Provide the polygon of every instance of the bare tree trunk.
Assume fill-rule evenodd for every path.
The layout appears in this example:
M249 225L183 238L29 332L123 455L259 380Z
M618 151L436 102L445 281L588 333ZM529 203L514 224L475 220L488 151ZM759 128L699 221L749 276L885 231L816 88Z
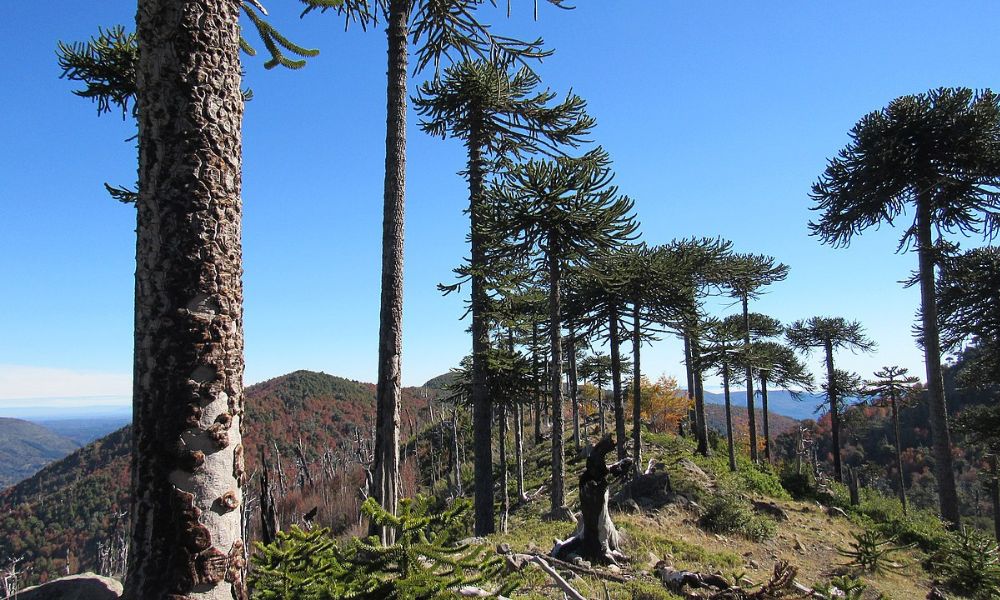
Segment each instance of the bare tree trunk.
M894 392L890 397L894 428L894 438L896 454L895 458L898 475L898 493L904 515L907 514L908 508L905 487L905 479L902 466L901 451L901 443L899 419L897 399Z
M604 394L604 390L600 383L598 385L598 407L600 423L600 433L602 437L607 433Z
M553 515L560 514L565 508L565 471L564 426L562 384L561 297L560 265L557 257L560 250L557 241L550 238L547 258L549 274L549 317L551 366L550 371L550 380L552 408L552 426L551 467L552 471L551 494L551 511Z
M700 367L696 366L700 361L700 341L692 336L685 336L685 340L688 341L690 361L695 364L691 365L695 414L695 421L694 425L697 442L697 452L707 457L711 452L708 441L708 430L705 412L705 405L702 375Z
M840 438L840 417L839 402L835 382L835 371L834 366L832 344L828 339L825 343L825 355L826 359L828 396L830 404L831 424L831 431L832 439L835 477L837 482L844 483L841 453Z
M537 321L532 322L532 360L534 396L533 408L534 434L534 441L536 445L542 443L542 419L541 396L540 383L541 379L539 363L538 348L539 325Z
M518 500L522 502L528 500L525 493L524 474L523 443L523 423L524 415L523 404L519 402L515 405L515 426L514 430L515 436L516 482Z
M573 436L576 454L579 454L581 449L580 420L578 379L577 367L576 346L577 341L575 331L571 324L569 331L569 337L571 341L569 353L569 391L571 399L573 422Z
M241 428L243 416L243 316L241 226L241 133L243 109L239 55L239 3L221 0L139 0L136 20L140 51L136 74L139 142L139 194L137 209L132 454L131 546L124 595L129 600L151 600L182 596L194 599L245 599L241 510L245 475Z
M748 360L745 371L747 404L748 410L748 424L750 439L750 459L757 463L758 459L756 417L754 403L754 396L752 367ZM744 325L744 343L747 350L750 348L750 331L748 307L748 299L746 295L742 296L742 306Z
M688 399L691 404L688 416L691 426L696 428L697 418L697 409L695 397L694 382L691 347L689 334L685 331L683 334L684 350L684 357L687 393ZM699 442L699 452L701 452L700 447L700 439ZM697 438L697 428L696 430L696 440Z
M941 365L939 334L937 326L938 313L935 292L935 263L932 230L930 199L927 192L920 192L917 201L917 231L922 324L921 329L924 349L929 409L929 417L941 516L953 528L959 527L961 518L952 460L952 446L948 422L948 414Z
M507 446L506 444L507 432L507 415L506 404L501 403L498 409L499 439L498 443L499 451L500 475L501 503L501 533L507 533L509 511L510 507L508 488L509 489Z
M768 401L767 378L762 372L761 377L762 411L763 427L764 458L767 463L771 463L771 454L769 430L769 418Z
M451 421L452 429L451 463L453 480L453 488L456 497L463 496L463 491L461 473L461 463L459 449L459 442L457 414L457 406L452 412L452 417Z
M407 72L408 50L408 24L412 3L408 0L390 0L388 21L386 146L383 209L382 266L378 374L376 394L376 423L372 494L387 512L396 514L399 495L399 434L401 391L401 369L403 290L403 247L405 204ZM395 542L394 528L372 526L369 533L378 534L385 545Z
M641 461L641 365L640 358L641 336L640 306L637 302L633 307L633 328L632 335L633 357L633 451L633 466L638 475Z
M1000 470L998 470L998 457L994 453L990 458L991 473L992 477L991 495L995 536L996 540L1000 543Z
M613 406L615 417L616 439L616 446L619 460L624 460L627 456L627 438L624 415L624 408L621 373L620 341L618 331L618 314L616 306L609 309L609 331L611 351L611 361L613 396Z
M261 540L263 544L269 544L275 541L277 533L280 529L276 508L270 482L270 467L267 461L264 446L260 446L260 452L262 469L260 482Z
M728 362L723 362L723 377L727 440L728 446L729 469L733 472L737 471L737 467L735 455L735 446L732 415L732 409L730 393L729 367ZM727 350L723 346L723 354Z
M474 452L474 491L475 535L483 536L495 532L493 463L492 450L492 407L487 385L489 336L486 312L488 303L486 284L481 273L474 270L471 280L472 296L472 348L473 352L472 389ZM485 160L482 153L483 144L481 132L473 126L467 141L468 157L468 175L470 190L471 246L471 264L478 269L486 264L486 241L482 221L485 170Z

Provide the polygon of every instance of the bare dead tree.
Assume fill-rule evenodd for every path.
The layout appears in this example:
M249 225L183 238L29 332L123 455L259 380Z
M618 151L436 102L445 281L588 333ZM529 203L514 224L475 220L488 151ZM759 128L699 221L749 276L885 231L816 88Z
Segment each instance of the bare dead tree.
M280 528L277 512L270 481L270 466L267 460L263 445L260 449L262 468L260 482L260 493L261 541L265 544L270 544L276 539L276 535Z

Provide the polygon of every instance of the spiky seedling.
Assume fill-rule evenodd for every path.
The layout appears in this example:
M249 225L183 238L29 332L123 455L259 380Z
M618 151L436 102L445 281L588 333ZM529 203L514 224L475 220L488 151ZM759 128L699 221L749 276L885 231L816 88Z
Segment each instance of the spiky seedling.
M941 577L948 588L956 593L978 600L994 599L1000 596L1000 553L997 542L976 530L965 526L953 535L933 560L934 570Z
M814 587L812 596L821 600L862 600L867 586L857 578L849 576L838 576L825 583L818 584Z
M886 538L877 531L869 529L859 533L851 534L855 541L851 543L850 548L837 548L840 554L851 559L847 566L860 569L869 573L881 573L887 570L901 570L905 564L891 560L891 555L897 552L912 548L914 544L896 545L894 538Z

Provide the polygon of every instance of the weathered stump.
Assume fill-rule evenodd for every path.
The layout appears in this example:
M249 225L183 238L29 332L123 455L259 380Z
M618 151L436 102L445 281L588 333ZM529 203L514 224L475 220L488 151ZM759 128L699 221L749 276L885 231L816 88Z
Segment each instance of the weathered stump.
M619 535L609 515L608 506L608 498L609 476L620 477L630 472L632 461L629 457L608 466L605 462L606 455L615 450L615 444L609 433L603 437L593 448L587 459L586 468L579 478L579 489L582 517L573 535L565 541L557 541L550 554L554 557L571 562L578 557L599 564L616 564L624 557L619 548Z

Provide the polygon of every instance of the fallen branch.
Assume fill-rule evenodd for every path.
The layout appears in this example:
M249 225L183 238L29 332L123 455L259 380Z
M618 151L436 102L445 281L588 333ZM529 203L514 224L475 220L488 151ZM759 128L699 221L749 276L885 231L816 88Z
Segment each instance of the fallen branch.
M588 600L576 590L560 575L544 559L536 555L532 557L532 561L536 564L551 577L571 600Z
M558 566L577 573L592 576L597 578L604 579L618 583L625 583L629 580L626 577L610 572L584 567L568 562L549 556L544 556L544 560L548 561ZM541 554L533 553L525 556L543 558Z

